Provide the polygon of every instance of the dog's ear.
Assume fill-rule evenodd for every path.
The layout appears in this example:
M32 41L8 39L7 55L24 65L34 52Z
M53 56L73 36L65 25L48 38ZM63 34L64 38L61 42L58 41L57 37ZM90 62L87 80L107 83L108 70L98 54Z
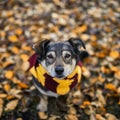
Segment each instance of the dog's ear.
M75 52L79 52L81 47L83 47L85 50L86 48L82 40L78 38L70 38L68 41L72 46L75 50Z
M36 54L38 54L38 55L41 59L43 55L44 57L45 52L45 49L47 46L51 41L52 40L44 39L46 40L39 41L33 45L33 49L35 50Z
M88 52L84 50L80 50L81 47L85 49L86 49L84 42L80 39L78 38L70 38L68 41L72 46L74 50L74 51L78 57L78 60L79 58L82 62L84 59L85 58L89 56Z

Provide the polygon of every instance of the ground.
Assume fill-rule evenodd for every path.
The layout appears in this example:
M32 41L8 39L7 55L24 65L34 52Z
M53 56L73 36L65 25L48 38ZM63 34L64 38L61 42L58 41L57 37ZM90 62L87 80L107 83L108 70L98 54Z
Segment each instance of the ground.
M18 0L1 0L0 3L0 120L38 120L40 119L55 120L119 120L120 118L120 50L120 1L116 0L108 0L110 1L102 0L94 0L92 1L86 0L83 1L79 0L23 0L25 1ZM86 46L86 49L89 53L89 57L84 60L82 68L82 79L80 84L66 97L62 96L60 100L63 107L58 104L54 98L49 98L49 108L47 112L43 112L37 111L36 106L38 105L40 96L38 91L35 88L32 81L32 76L29 71L26 71L28 66L27 66L26 62L30 56L34 53L33 47L35 43L39 40L47 39L51 39L63 41L68 39L72 37L77 37L83 40Z

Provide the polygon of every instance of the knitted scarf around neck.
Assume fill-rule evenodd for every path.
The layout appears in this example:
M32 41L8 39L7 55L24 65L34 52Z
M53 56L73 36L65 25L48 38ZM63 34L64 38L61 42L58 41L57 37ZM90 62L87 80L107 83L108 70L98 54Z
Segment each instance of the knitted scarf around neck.
M40 84L48 90L49 90L60 95L64 95L66 94L72 89L80 82L81 78L81 67L82 65L80 61L78 63L73 72L66 77L67 78L61 79L51 77L44 67L39 63L37 62L37 58L38 58L37 54L35 54L31 56L29 60L30 66L30 71L35 78L37 79Z

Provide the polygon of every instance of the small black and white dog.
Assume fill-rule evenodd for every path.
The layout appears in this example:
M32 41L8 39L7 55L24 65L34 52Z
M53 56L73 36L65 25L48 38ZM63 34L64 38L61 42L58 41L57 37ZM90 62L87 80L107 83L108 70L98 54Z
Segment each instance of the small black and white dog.
M62 41L56 42L52 40L46 40L38 42L34 45L34 49L37 57L33 58L36 63L37 60L37 64L40 64L49 74L52 78L56 78L60 80L58 81L61 81L71 74L75 69L79 61L82 61L86 56L87 58L88 54L86 51L82 50L81 51L81 47L85 49L85 46L82 40L78 38L72 38L66 41ZM43 99L41 99L40 103L37 108L41 111L46 111L47 109L47 97L44 96L50 96L57 97L60 95L48 89L42 85L34 76L34 83L36 87L40 92L43 96L44 94ZM43 75L43 76L44 77L46 74ZM54 87L54 86L55 85L51 86ZM37 75L32 75L35 76ZM51 84L53 83L48 83ZM37 70L39 70L38 68ZM41 78L42 80L42 77Z

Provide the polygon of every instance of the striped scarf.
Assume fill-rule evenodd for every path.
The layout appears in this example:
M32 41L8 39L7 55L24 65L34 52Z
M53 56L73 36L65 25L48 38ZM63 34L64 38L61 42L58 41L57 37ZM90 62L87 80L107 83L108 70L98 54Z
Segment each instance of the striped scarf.
M81 78L81 67L82 65L80 61L78 63L76 67L73 72L66 77L67 78L61 79L55 78L50 76L49 74L41 64L37 62L37 56L38 58L37 54L35 54L31 56L29 60L30 66L30 68L29 69L33 76L37 79L40 84L48 90L49 90L60 95L64 95L66 94L72 89L80 82Z

